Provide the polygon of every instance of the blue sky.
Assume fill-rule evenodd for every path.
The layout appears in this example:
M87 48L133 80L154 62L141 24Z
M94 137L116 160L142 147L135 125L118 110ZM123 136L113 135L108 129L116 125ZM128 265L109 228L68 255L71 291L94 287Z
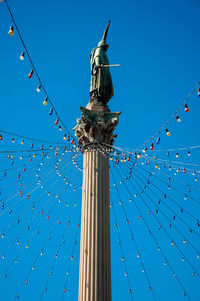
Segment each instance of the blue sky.
M114 86L114 97L109 101L111 111L121 111L119 124L116 130L118 137L116 141L117 146L134 149L141 145L157 131L182 102L199 80L200 61L199 16L200 4L198 0L160 1L103 1L99 2L89 1L38 1L10 0L9 3L33 61L53 103L70 131L76 124L76 120L80 115L80 106L86 106L89 99L90 72L89 57L91 50L100 40L109 18L111 22L107 40L109 45L108 56L111 64L121 64L120 67L112 68L111 72ZM11 20L4 1L0 6L0 35L1 41L0 54L1 110L0 129L35 138L63 142L62 136L54 125L54 117L48 114L50 106L44 107L42 103L45 97L42 92L38 95L36 88L38 84L35 76L30 80L27 76L31 69L27 56L23 62L18 59L23 49L16 31L12 38L8 34ZM182 121L179 125L174 119L168 126L172 135L167 137L165 132L161 132L160 148L165 149L199 145L199 128L200 100L195 94L188 103L190 113L180 112ZM143 229L136 224L137 237L139 244L143 250L154 288L158 300L180 300L184 298L176 282L160 265L158 256L153 251L153 245L149 238L143 240ZM121 227L127 252L129 272L131 280L135 281L135 300L154 300L144 289L145 283L139 272L128 235L125 229L126 225L123 221ZM112 230L113 255L112 259L113 283L113 300L130 299L119 253L115 247L117 240L116 233ZM190 270L183 267L175 257L176 253L171 253L172 259L179 270L184 282L191 293L193 301L199 300L198 279L191 278ZM58 265L52 290L45 300L53 300L62 289L59 285L65 271ZM3 301L11 298L21 284L6 280L3 284ZM74 264L76 271L71 279L70 285L72 293L67 297L73 301L77 295L78 260ZM29 256L23 258L28 268L31 258L42 243L43 235L35 243ZM79 213L74 218L74 231L70 230L69 245L72 246ZM186 203L185 206L198 216L198 207ZM193 163L199 164L198 150L190 157ZM41 288L36 274L34 294ZM12 147L6 139L0 150ZM124 200L130 199L126 191L121 189ZM164 246L166 241L162 235L156 232ZM10 288L12 282L13 291L11 296L5 292ZM184 163L189 159L184 152L181 158ZM123 220L121 210L117 207L119 219ZM137 213L133 209L131 217L137 219ZM48 272L44 275L40 273L41 279L47 279ZM188 183L193 180L189 176L184 181ZM192 257L190 250L186 250L188 257ZM41 263L41 271L45 270L45 264ZM49 260L47 257L44 261L47 268ZM14 229L10 233L11 237L15 236ZM29 300L36 300L27 293ZM194 197L199 198L198 193L194 191ZM50 247L53 259L54 248ZM199 263L194 260L194 265L198 267ZM13 278L16 278L16 271L13 271ZM174 191L174 197L178 199L178 195ZM195 243L200 247L199 242L194 239ZM78 246L75 254L78 258ZM126 209L129 213L129 203ZM151 227L155 227L153 220ZM162 158L167 159L163 153ZM29 144L25 140L25 146ZM32 217L28 215L27 220ZM62 249L64 255L66 250Z

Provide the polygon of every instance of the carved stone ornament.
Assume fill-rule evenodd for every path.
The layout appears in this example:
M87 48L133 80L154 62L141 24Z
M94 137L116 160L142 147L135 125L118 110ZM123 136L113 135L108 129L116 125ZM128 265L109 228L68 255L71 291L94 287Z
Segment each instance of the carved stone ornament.
M78 139L79 146L80 145L81 145L85 146L89 144L93 144L104 143L111 145L113 145L114 140L117 136L118 135L113 135L114 130L118 123L118 116L122 113L120 112L114 112L116 113L101 111L97 111L89 110L83 107L81 107L81 118L77 120L77 124L74 128L75 134Z

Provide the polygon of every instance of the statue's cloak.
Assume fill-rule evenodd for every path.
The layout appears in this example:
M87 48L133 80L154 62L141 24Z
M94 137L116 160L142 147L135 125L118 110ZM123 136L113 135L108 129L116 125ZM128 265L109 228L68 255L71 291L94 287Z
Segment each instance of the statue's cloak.
M99 66L105 65L109 65L109 63L108 58L104 49L100 45L92 50L90 57L91 73L90 94L90 101L92 101L95 99L105 104L113 97L114 93L111 75L110 72L109 67L101 67Z

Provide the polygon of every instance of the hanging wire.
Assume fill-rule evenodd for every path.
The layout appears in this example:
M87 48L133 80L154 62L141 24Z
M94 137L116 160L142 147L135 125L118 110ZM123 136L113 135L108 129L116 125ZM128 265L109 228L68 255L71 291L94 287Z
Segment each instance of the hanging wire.
M119 230L119 227L117 222L117 218L116 214L115 209L112 204L111 206L113 210L112 211L114 216L115 224L115 228L117 232L118 239L118 243L120 247L122 258L122 259L124 266L125 273L127 276L127 280L129 289L129 293L130 295L132 300L134 300L133 293L132 289L131 282L128 272L128 270L124 254L124 250L122 244L121 238Z
M187 168L187 173L190 175L194 175L195 172L196 174L196 170L188 168L188 167L181 166L172 164L170 164L171 161L168 161L170 163L165 162L159 161L159 158L157 161L153 158L149 159L148 157L148 161L145 157L144 159L145 161L149 166L149 163L147 162L151 162L155 163L158 162L158 163L163 165L161 166L165 166L171 169L176 170L178 169L183 172L185 168L186 169Z
M35 209L35 204L40 200L45 193L49 192L52 187L59 181L59 178L53 182L50 186L48 184L48 188L44 191L38 196L37 195L37 200L34 202L32 201L31 207L29 203L28 205L21 214L17 216L17 222L28 210L29 212L30 208L31 210L34 203L34 207ZM14 221L6 226L0 233L0 235L4 235L6 230L11 227L14 223L16 223L15 219ZM62 186L66 184L65 181L64 183L60 183L62 184L58 187L57 192L58 194L58 192ZM67 188L67 186L64 187ZM55 174L54 176L56 176Z
M148 167L153 171L151 172L150 172L144 168L138 165L134 165L137 166L147 173L151 176L152 176L157 179L161 182L165 184L167 187L169 183L167 183L158 176L155 175L154 168L153 170L149 165ZM191 188L198 190L196 191L200 191L199 189L194 186L190 184L184 183L186 182L179 181L173 178L176 181L174 182L178 182L188 187L193 187ZM187 194L185 193L182 191L181 191L174 186L171 185L171 181L172 177L170 175L170 187L172 188L181 194L185 194L183 195ZM200 205L200 202L189 194L188 193L188 197L195 202ZM156 169L160 175L161 174L167 176L169 180L169 175L167 175L161 172L156 168L155 167L155 171Z
M151 182L152 186L153 186L158 190L159 190L162 195L164 195L165 199L166 197L170 200L177 205L180 209L183 208L185 212L197 222L199 221L199 219L193 215L187 210L183 207L175 200L167 194L165 193L163 193L163 192L158 186ZM145 178L138 170L134 169L137 173L138 173L143 177ZM163 182L160 178L154 175L152 175L156 177L155 178L161 181L162 182ZM199 204L200 204L198 201L191 197L191 199L195 201ZM145 169L140 166L136 165L143 170L147 171ZM173 188L175 189L174 186Z
M75 237L74 242L72 248L70 259L68 265L66 276L68 276L65 279L64 287L62 295L61 300L64 300L67 290L68 279L70 274L70 270L71 264L74 258L74 254L75 248L77 244L77 238L80 227L81 215L81 213L80 213L78 221L77 228L75 233ZM42 300L41 298L40 301Z
M172 177L170 174L170 178L171 180L186 186L187 188L191 188L195 190L200 191L200 189L199 189L193 185L187 183L183 181L178 180L177 177ZM169 179L169 175L165 173L162 172L157 168L154 169L149 166L149 167L152 171L156 171L157 173L166 177Z
M38 230L41 225L42 225L45 220L44 218L40 223L39 226L37 226L36 230L33 232L31 236L26 243L20 252L11 263L6 270L5 274L7 278L7 275L8 271L11 267L16 261L16 259L20 256L23 251L23 250L27 248L28 245L29 247L30 242L33 238L33 236L37 233L39 233ZM46 215L47 216L47 220L49 220L51 211L52 211L55 206L57 202L57 200L51 207L48 211ZM70 198L71 193L75 190L70 190L69 196ZM61 196L65 191L66 189L66 187L60 196L61 198ZM64 207L67 203L68 202L64 202ZM1 280L3 276L3 275L0 278ZM5 255L2 257L5 258ZM76 208L75 204L74 205ZM59 202L60 204L60 201ZM68 205L67 206L68 208Z
M59 212L58 218L57 216L55 223L54 222L53 226L48 234L47 238L46 238L42 247L35 258L35 259L32 266L31 267L28 271L26 275L25 279L22 283L17 292L14 298L13 297L13 301L17 299L24 285L28 279L30 275L32 270L33 270L32 267L36 267L35 266L38 260L43 254L43 252L48 242L49 238L54 230L56 226L58 223L61 212L63 213L64 209L65 207L66 209L65 203ZM73 206L68 219L70 222L72 214L75 207L76 206Z
M185 238L185 236L175 225L168 217L163 210L159 208L152 198L151 198L148 193L147 195L146 188L149 189L152 194L158 198L160 205L160 197L147 185L142 181L140 177L135 174L134 175L134 179L135 177L141 181L143 185L145 185L143 189L141 186L137 181L135 181L136 183L142 190L147 196L157 209L156 213L158 213L160 211L170 223L170 225L174 225L173 226L180 235L184 238L183 242L188 241L188 242L193 249L199 254L200 253L199 249L198 251L189 240ZM182 220L178 214L173 210L162 200L162 203L174 214L174 218L175 216ZM151 183L147 178L148 184ZM183 223L186 225L187 225L185 222ZM191 232L191 228L190 226L190 230ZM184 212L184 209L183 211L180 212ZM129 180L130 182L130 179Z
M199 238L200 236L195 230L190 227L190 225L183 220L164 200L162 200L162 203L175 215L180 219L183 224L189 228L190 233L195 233ZM165 196L165 194L167 198L175 202L176 204L176 201L175 201L170 197L161 191L161 189L159 188L154 184L147 179L146 180L150 183ZM184 210L182 206L179 206L180 210L182 210L188 213L188 215L189 215L193 218L194 218L198 225L199 221L200 220L198 220L185 209ZM130 181L131 185L133 185L132 180L131 182L129 177L128 180ZM142 176L144 176L141 173L139 174ZM134 176L138 176L136 175L134 174ZM124 170L123 171L124 173ZM160 201L160 198L159 199Z
M199 278L200 276L200 275L196 268L194 266L190 261L185 255L182 251L178 245L173 239L171 235L170 235L166 229L162 224L157 217L153 212L151 209L151 212L153 216L161 227L170 240L180 253L185 260L185 261L189 262L188 263L198 276ZM145 198L142 198L143 202L146 206L148 208L150 208L144 199ZM141 188L141 186L135 179L135 183L139 186L137 187ZM141 193L138 191L137 193L141 196ZM147 193L144 190L145 194Z
M200 167L200 164L189 163L176 161L168 160L155 157L157 158L155 159L151 157L147 156L146 158L150 159L154 159L154 161L161 161L163 163L164 162L168 162L178 164L188 165L191 166Z
M145 192L146 188L148 188L152 194L156 196L159 200L160 202L160 197L153 191L150 189L149 185L145 185L145 183L141 180L141 178L135 175L137 179L141 181L145 186L144 187L146 187L141 190L144 192L144 193L150 200L154 205L156 208L156 213L161 212L163 215L168 221L170 223L170 227L173 227L181 235L183 239L183 243L185 243L187 241L192 248L194 249L197 254L200 254L200 252L185 236L176 226L173 222L174 221L170 220L163 210L160 208L158 206L150 196L146 191ZM166 203L162 201L166 206L166 207L172 211L174 215L174 217L178 217L177 216L180 218L178 214L172 210L171 209ZM141 186L136 180L136 184L141 188L143 187ZM147 206L147 207L151 208L148 206ZM154 214L153 215L154 217Z
M19 29L17 25L12 12L9 5L7 0L5 0L6 5L12 20L15 27L17 31L22 44L32 66L32 68L34 71L38 79L38 81L46 96L46 97L51 105L56 115L60 122L63 126L67 132L71 137L76 140L76 139L70 132L67 128L64 123L60 117L60 116L54 106L52 102L42 81L32 60L30 54L24 41L21 34Z
M184 293L184 296L188 296L186 297L191 301L192 301L191 297L188 294L182 283L179 278L173 267L162 249L160 249L160 251L163 256L165 260L165 263L168 263L168 265L174 276L178 282L182 289ZM146 227L150 235L153 239L158 248L159 248L159 244L155 236L148 225L148 224L136 202L133 202L133 203L137 210L139 214L139 215L142 219L143 220ZM126 182L123 182L125 187L131 198L133 198L132 194L126 184ZM139 194L141 199L143 199L142 195L138 193L140 192L134 187L135 190L137 194Z
M34 141L44 143L51 144L62 145L66 145L66 143L62 142L62 143L60 142L50 141L38 139L25 136L14 133L0 129L0 133L4 133L9 135L12 136L18 137L26 140ZM34 150L29 150L32 151Z
M21 232L13 239L6 249L3 250L0 255L2 258L2 255L5 259L5 252L17 241L19 241L19 239L22 235L27 229L27 227L28 227L29 230L31 225L35 221L37 217L44 214L45 210L50 203L51 202L51 198L49 198L47 202L43 205L42 204L41 208L33 217L28 223L28 226L27 226L25 226ZM61 196L64 193L67 188L66 186L65 188L61 194L59 198L59 201ZM54 207L58 201L57 198L55 202L54 202L52 207ZM46 217L48 217L51 211L50 209L46 215ZM5 229L1 232L1 236L3 232L4 233L5 233ZM37 229L41 226L41 222L38 227L37 225ZM54 185L55 185L58 180L57 179L54 183ZM42 195L40 195L37 200L41 198ZM19 217L18 215L17 223L18 223ZM15 221L12 224L17 222ZM47 192L47 191L48 190L44 191ZM26 213L25 211L24 214ZM8 228L7 226L6 229ZM9 224L8 226L10 226ZM35 205L35 202L34 203ZM21 218L21 215L20 216Z
M0 214L1 215L13 209L13 207L23 200L24 199L28 197L26 196L31 194L31 192L30 192L26 195L20 200L15 203L7 209L5 210L1 213ZM44 184L46 183L56 175L53 174L53 176L49 177L48 180L43 183ZM53 173L54 173L54 170L49 173L44 175L47 176L45 175L49 176L49 174ZM67 170L71 169L73 165L72 166L71 164ZM64 180L65 184L67 184L66 179ZM72 176L75 177L75 175L73 172ZM74 191L75 189L75 184L73 187ZM67 167L67 165L68 165L70 164L65 164L66 165L65 167ZM76 174L78 170L76 168ZM42 185L38 186L38 187L42 187L40 186ZM70 184L71 186L71 181ZM7 199L6 201L8 201ZM5 204L5 201L4 202Z
M137 251L138 257L141 263L142 269L142 270L145 274L147 281L149 285L149 289L152 293L153 297L155 301L157 300L153 289L152 288L151 282L145 267L144 264L143 260L141 256L141 251L140 253L139 248L134 235L133 236L133 231L129 222L128 216L125 209L124 205L122 201L122 196L121 198L120 192L115 180L114 173L113 173L111 168L110 167L112 178L113 178L113 182L116 189L117 194L120 201L120 205L122 206L123 211L126 221L127 224L131 235L131 239L133 242ZM114 207L114 203L112 203L112 207Z
M40 184L39 186L37 182L37 185L34 189L28 192L25 196L21 197L22 198L13 204L8 208L2 212L1 211L0 216L5 213L10 211L11 210L17 205L22 202L26 197L27 199L27 195L31 195L34 191L41 187L41 186ZM49 178L43 182L43 185L49 181L53 177L54 177L54 174L50 177L48 177L51 174L55 172L54 171L54 169L52 172L52 170L44 175ZM10 200L19 195L19 192L17 193L11 197L7 198L9 199L4 200L4 204ZM32 186L32 182L31 180L31 184L26 187L26 189ZM24 189L23 192L25 191ZM38 179L37 181L38 182Z

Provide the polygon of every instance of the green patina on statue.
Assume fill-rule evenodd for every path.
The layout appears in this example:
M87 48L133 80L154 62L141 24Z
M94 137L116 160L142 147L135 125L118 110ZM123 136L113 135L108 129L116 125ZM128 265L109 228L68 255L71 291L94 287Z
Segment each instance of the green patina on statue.
M114 113L110 111L107 105L108 101L112 98L114 94L112 80L109 68L109 66L121 66L118 64L110 65L107 57L106 52L108 48L108 44L106 43L106 39L110 23L110 20L105 30L102 39L99 43L97 47L93 49L90 56L91 72L90 94L90 98L89 103L85 108L81 106L81 118L77 119L77 124L74 128L75 134L78 139L78 144L87 147L88 145L92 145L99 144L103 143L109 146L113 145L114 139L118 136L113 134L114 130L118 123L120 112L116 112ZM101 148L106 146L102 144Z
M109 62L106 53L109 46L106 42L106 39L110 23L110 20L105 30L101 41L99 42L97 47L92 50L90 57L91 72L90 95L90 99L89 103L91 104L98 105L106 105L111 98L113 97L114 93L113 87L112 80L109 68Z

